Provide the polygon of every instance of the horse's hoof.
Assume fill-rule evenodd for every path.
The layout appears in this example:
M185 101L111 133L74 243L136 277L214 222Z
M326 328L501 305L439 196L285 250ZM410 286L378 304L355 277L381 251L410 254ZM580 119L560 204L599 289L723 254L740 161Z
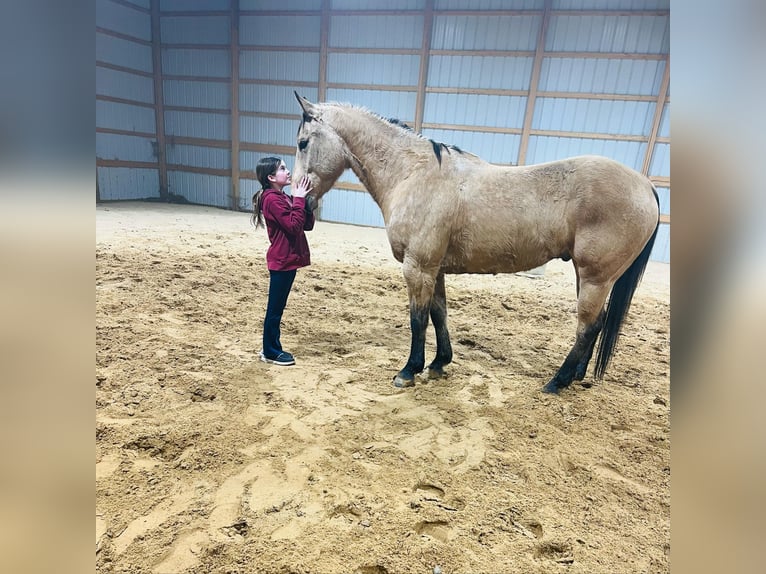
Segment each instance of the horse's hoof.
M429 366L428 373L428 379L435 379L446 378L447 374L441 367L435 368L430 368Z
M542 389L542 393L555 394L559 394L559 391L565 386L560 386L553 380L545 385Z
M413 387L415 384L414 377L411 379L406 379L399 375L396 375L393 380L393 385L398 388L404 388Z

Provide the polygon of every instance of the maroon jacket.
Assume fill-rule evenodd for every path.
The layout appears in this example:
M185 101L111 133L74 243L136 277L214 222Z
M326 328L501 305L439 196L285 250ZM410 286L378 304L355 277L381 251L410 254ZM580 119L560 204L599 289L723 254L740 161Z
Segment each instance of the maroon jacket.
M310 265L310 255L309 248L304 231L313 229L315 221L313 213L305 208L305 198L293 198L285 193L272 189L268 189L263 192L261 209L265 220L269 239L271 244L266 255L268 269L275 271L289 271Z

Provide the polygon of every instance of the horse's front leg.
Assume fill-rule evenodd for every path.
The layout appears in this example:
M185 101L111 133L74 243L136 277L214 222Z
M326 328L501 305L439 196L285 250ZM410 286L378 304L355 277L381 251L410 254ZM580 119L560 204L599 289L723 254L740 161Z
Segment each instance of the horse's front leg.
M410 312L411 343L410 354L406 365L394 378L393 384L397 387L407 387L414 386L415 375L423 371L425 363L425 339L435 282L436 273L428 273L406 256L403 267L404 274L408 287L410 302L409 308Z
M443 367L451 362L452 358L452 351L449 333L447 326L447 311L444 273L440 271L437 276L433 295L430 307L430 316L435 329L437 349L435 358L428 367L429 378L437 378L444 377L445 373Z

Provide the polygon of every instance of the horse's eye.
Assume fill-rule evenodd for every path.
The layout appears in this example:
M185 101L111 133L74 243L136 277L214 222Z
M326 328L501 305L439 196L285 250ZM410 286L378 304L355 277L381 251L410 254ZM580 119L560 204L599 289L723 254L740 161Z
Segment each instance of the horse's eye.
M306 148L308 144L308 139L301 139L298 144L298 147L300 151L304 151Z

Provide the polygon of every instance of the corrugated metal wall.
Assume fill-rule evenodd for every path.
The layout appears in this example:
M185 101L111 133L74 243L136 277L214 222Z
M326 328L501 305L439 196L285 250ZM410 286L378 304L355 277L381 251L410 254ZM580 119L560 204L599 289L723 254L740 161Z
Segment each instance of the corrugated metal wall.
M97 0L97 148L100 199L157 198L164 194L196 203L249 210L257 184L254 171L259 158L277 154L292 168L298 115L293 89L310 99L350 102L407 122L432 139L459 146L497 164L536 163L586 153L604 154L647 174L659 188L663 220L653 259L669 261L669 114L669 0L197 0ZM383 226L379 210L350 171L323 200L319 216L325 220ZM158 161L158 141L165 144Z

